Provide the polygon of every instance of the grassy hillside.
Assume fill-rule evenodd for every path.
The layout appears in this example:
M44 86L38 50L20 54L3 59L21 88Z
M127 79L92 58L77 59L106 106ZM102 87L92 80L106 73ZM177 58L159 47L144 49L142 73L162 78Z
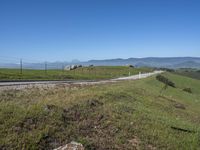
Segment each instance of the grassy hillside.
M200 70L192 69L180 69L178 70L174 73L181 75L196 79L199 79L200 81Z
M82 143L86 149L127 149L125 150L134 149L179 149L183 150L194 149L199 149L200 145L200 88L200 81L185 77L168 73L163 75L175 83L176 88L169 87L161 92L164 84L156 80L155 77L134 81L125 81L117 83L89 86L69 86L59 85L53 88L37 88L22 90L13 90L0 92L0 149L51 149L70 142L75 141ZM182 90L184 88L191 88L193 93L188 93Z
M34 70L24 69L22 73L23 74L21 74L19 69L0 69L0 80L56 80L75 79L106 79L119 77L124 76L128 76L130 71L130 75L138 74L140 72L149 72L153 70L149 68L132 68L124 66L98 66L96 67L86 67L80 68L73 70L69 71L57 70L47 70L46 72L43 70Z

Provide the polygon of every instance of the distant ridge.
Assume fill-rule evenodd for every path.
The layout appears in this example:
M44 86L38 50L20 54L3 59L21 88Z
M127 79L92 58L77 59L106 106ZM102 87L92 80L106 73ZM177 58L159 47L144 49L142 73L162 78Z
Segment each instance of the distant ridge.
M138 67L145 67L143 66L150 67L157 67L162 68L160 67L169 68L195 68L200 69L200 57L147 57L145 58L130 58L126 59L118 58L114 59L96 60L91 60L83 62L82 62L78 60L74 60L71 62L59 62L61 61L53 62L47 62L48 66L47 64L48 69L62 69L64 66L74 64L90 65L101 66L121 66L129 64ZM34 69L44 69L44 63L25 63L27 64L23 64L24 69L25 68ZM18 68L19 66L19 64L9 63L0 63L0 67L3 68Z
M86 63L86 64L103 65L117 65L115 66L120 65L124 65L129 64L134 65L139 67L141 66L158 67L175 68L183 68L181 67L188 68L200 68L200 57L148 57L144 58L135 58L121 59L119 58L115 59L97 60L91 60L87 62Z

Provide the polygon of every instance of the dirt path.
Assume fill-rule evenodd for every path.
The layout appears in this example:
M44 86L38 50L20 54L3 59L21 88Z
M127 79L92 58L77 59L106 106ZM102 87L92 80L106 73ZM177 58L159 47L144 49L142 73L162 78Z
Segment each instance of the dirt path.
M69 85L91 85L98 84L111 83L119 81L128 80L135 80L149 77L155 75L155 74L159 74L163 72L164 71L153 71L155 72L141 74L125 77L118 78L114 79L107 80L95 81L44 81L26 82L0 82L0 90L18 89L28 88L37 87L52 87L56 85L62 84Z

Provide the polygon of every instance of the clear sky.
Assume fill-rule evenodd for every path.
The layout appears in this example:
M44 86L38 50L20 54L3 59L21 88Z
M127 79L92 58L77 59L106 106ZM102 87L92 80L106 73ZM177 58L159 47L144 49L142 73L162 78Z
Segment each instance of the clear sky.
M28 60L66 61L74 59L84 60L95 59L122 58L137 57L150 57L187 56L193 56L200 57L200 0L0 0L0 59L4 57L26 58Z

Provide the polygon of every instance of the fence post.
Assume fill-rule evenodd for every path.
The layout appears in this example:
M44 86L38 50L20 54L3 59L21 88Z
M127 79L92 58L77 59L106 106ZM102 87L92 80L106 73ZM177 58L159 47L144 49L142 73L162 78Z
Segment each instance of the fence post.
M141 72L139 72L139 80L141 77Z
M47 74L47 62L45 60L45 74Z
M22 74L22 59L20 59L20 74Z
M64 64L62 64L62 72L64 72Z
M96 78L96 68L94 66L95 76L95 80Z

